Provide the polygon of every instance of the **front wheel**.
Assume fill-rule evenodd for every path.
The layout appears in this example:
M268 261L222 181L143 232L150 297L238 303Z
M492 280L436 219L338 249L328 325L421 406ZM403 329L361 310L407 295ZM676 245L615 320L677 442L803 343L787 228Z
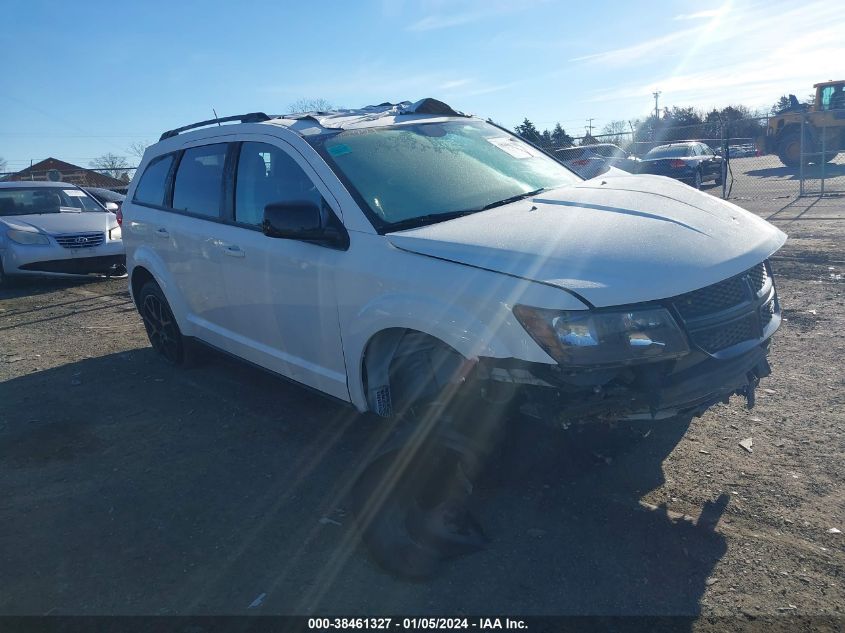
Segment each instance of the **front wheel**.
M799 131L796 130L784 133L778 143L777 150L778 157L786 167L797 168L800 166L802 159L802 148L801 135ZM811 140L805 136L803 149L805 166L809 161L807 157L815 151Z
M137 298L137 305L149 339L152 346L167 363L174 365L185 365L189 363L188 343L181 333L168 303L158 284L151 280L144 284Z

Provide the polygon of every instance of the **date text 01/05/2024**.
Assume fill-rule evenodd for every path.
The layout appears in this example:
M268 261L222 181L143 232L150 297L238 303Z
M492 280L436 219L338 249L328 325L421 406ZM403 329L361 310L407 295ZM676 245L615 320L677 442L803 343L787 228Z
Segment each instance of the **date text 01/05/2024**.
M418 629L431 630L454 629L503 630L523 630L528 628L525 620L498 617L488 618L444 618L430 617L394 618L382 617L360 618L308 618L308 630L338 630L345 629L349 630L374 629Z

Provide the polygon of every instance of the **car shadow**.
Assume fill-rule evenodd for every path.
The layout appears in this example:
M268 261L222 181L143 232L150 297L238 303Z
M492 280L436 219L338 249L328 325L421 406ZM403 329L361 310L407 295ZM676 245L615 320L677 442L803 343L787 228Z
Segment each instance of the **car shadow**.
M639 501L663 482L662 463L682 437L690 421L650 422L634 428L574 427L562 432L517 415L508 421L506 439L477 484L474 509L492 543L483 551L451 562L433 580L411 582L394 578L375 565L362 546L347 504L349 485L391 428L389 422L353 410L219 354L208 354L199 368L187 370L165 366L147 347L70 363L0 383L0 485L6 494L0 509L0 549L7 553L0 569L0 612L11 614L222 614L226 613L413 614L697 615L708 577L726 550L725 539L713 529L727 500L712 500L694 521Z
M801 171L797 168L793 168L782 166L776 167L757 169L744 172L745 175L760 178L774 178L792 180L800 180L801 176ZM805 179L819 179L823 176L826 178L833 178L845 175L845 164L833 163L822 166L813 164L805 166L803 173Z
M83 287L107 281L114 278L99 276L57 277L46 277L29 276L25 277L5 277L3 283L0 287L0 300L11 299L50 293L76 287Z

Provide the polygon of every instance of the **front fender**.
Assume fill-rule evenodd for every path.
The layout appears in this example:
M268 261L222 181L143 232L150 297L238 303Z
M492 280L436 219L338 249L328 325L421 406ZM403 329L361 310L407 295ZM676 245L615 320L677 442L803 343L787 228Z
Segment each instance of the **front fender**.
M482 356L499 358L531 356L540 362L553 362L528 335L512 315L510 308L502 303L493 315L488 315L490 323L484 323L459 305L403 294L393 294L375 299L364 306L348 321L343 336L346 353L349 391L352 401L359 410L364 411L368 408L363 381L363 363L368 344L380 332L397 328L418 331L433 337L454 349L466 359L475 359Z

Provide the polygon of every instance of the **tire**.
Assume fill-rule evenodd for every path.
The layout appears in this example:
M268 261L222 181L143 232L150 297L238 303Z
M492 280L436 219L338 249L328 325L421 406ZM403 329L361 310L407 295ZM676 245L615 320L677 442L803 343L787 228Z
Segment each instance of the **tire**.
M791 168L799 168L801 160L801 133L795 129L784 133L778 141L777 148L778 157L785 166ZM805 138L804 146L804 154L811 154L814 150L809 139ZM805 164L810 161L805 160Z
M127 276L127 269L125 265L119 265L121 264L115 266L112 270L107 273L107 277L112 278L123 278Z
M155 281L150 280L144 284L137 298L137 305L151 344L153 348L168 364L186 366L190 364L191 358L190 342L184 337L179 329L169 305L161 289Z

